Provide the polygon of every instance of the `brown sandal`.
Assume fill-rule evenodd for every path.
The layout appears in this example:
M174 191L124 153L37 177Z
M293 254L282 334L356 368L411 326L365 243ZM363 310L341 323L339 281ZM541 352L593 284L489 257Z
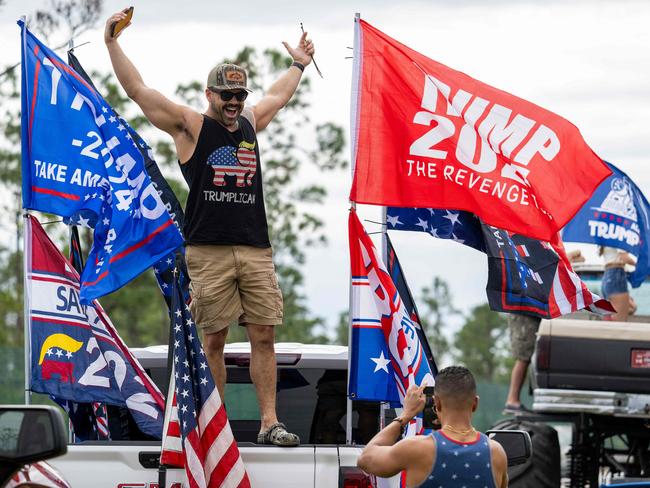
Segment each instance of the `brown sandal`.
M257 444L267 444L285 447L294 447L300 445L300 438L295 434L288 432L285 425L281 422L277 422L269 427L269 429L262 433L258 434L257 440Z

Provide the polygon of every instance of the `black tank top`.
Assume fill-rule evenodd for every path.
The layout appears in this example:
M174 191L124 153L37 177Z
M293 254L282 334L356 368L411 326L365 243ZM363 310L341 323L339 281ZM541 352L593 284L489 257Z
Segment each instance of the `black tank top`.
M270 247L262 186L262 177L257 139L253 126L245 117L238 117L239 128L232 133L215 120L204 114L203 123L194 153L188 162L180 165L182 173L189 187L189 193L185 213L184 233L187 244L247 245L262 248Z

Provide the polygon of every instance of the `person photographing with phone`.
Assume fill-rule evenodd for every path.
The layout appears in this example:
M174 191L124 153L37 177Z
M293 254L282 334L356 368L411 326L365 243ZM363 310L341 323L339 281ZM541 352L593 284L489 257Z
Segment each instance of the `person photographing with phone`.
M371 474L383 477L391 477L402 471L406 471L406 486L410 488L419 487L423 488L456 487L477 488L504 488L508 487L507 458L502 446L476 430L472 425L472 417L478 406L479 398L476 394L476 385L473 375L467 368L460 366L451 366L440 371L436 377L435 394L433 400L441 428L430 435L419 435L399 440L405 425L425 408L424 386L411 386L406 393L403 404L403 412L383 429L367 444L357 462L358 467Z
M145 84L139 72L120 47L117 39L130 24L131 8L111 15L106 22L104 38L117 79L127 94L139 107L154 126L168 133L173 139L182 173L189 187L183 231L186 243L186 260L191 282L191 311L200 331L209 366L220 394L224 399L226 376L224 350L229 324L236 323L245 327L251 346L250 374L256 390L261 420L258 443L295 447L301 441L276 418L277 365L274 348L274 327L282 323L283 303L273 262L265 210L257 132L265 129L280 109L288 103L299 85L304 69L312 60L314 45L304 32L295 48L283 43L293 62L253 107L244 104L249 93L246 70L234 64L219 64L209 71L205 88L206 110L200 113L189 107L177 104Z

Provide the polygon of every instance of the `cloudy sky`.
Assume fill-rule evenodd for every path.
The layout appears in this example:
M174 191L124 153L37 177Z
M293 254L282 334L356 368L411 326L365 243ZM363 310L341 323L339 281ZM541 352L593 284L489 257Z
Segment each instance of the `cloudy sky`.
M178 83L204 78L216 61L236 53L243 45L281 48L282 39L293 43L299 38L299 22L303 22L317 46L316 58L326 78L320 80L311 70L313 84L312 117L316 122L333 121L348 128L351 67L350 55L355 11L382 31L426 55L478 79L550 109L576 124L595 153L625 170L647 195L650 188L650 1L548 1L466 0L389 2L382 0L353 2L340 0L317 2L287 0L235 2L195 1L175 2L146 0L135 3L134 23L121 38L124 49L142 73L146 82L171 97ZM307 174L303 177L325 182L331 195L323 212L330 242L327 248L308 251L306 290L311 310L333 324L338 312L348 307L347 219L349 175L323 175ZM413 290L418 290L438 274L450 283L456 305L465 310L485 301L486 256L463 246L416 233L398 233L393 240ZM0 11L0 65L19 60L19 31L14 22L21 13L29 13L48 4L37 0L9 0ZM99 27L80 36L76 43L91 41L76 52L84 67L106 71L110 66ZM105 3L104 18L127 5L110 0ZM375 208L360 208L360 216L377 221L379 214ZM371 224L366 224L369 231L378 230Z

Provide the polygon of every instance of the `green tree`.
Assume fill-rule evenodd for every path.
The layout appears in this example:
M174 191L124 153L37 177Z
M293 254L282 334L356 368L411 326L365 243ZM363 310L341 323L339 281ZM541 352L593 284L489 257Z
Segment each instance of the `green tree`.
M508 371L508 350L506 340L507 327L506 320L503 314L492 311L486 303L472 309L463 326L455 335L454 339L455 359L470 369L477 378L490 381L500 381L507 377Z
M349 310L344 310L339 313L338 323L335 332L335 336L334 343L346 346L348 345L349 335Z
M455 308L448 283L442 278L435 276L430 287L426 287L422 289L420 302L424 305L420 308L422 325L425 331L437 364L442 364L450 353L450 344L447 336L448 330L443 327L449 323L449 319L460 315L460 311Z

